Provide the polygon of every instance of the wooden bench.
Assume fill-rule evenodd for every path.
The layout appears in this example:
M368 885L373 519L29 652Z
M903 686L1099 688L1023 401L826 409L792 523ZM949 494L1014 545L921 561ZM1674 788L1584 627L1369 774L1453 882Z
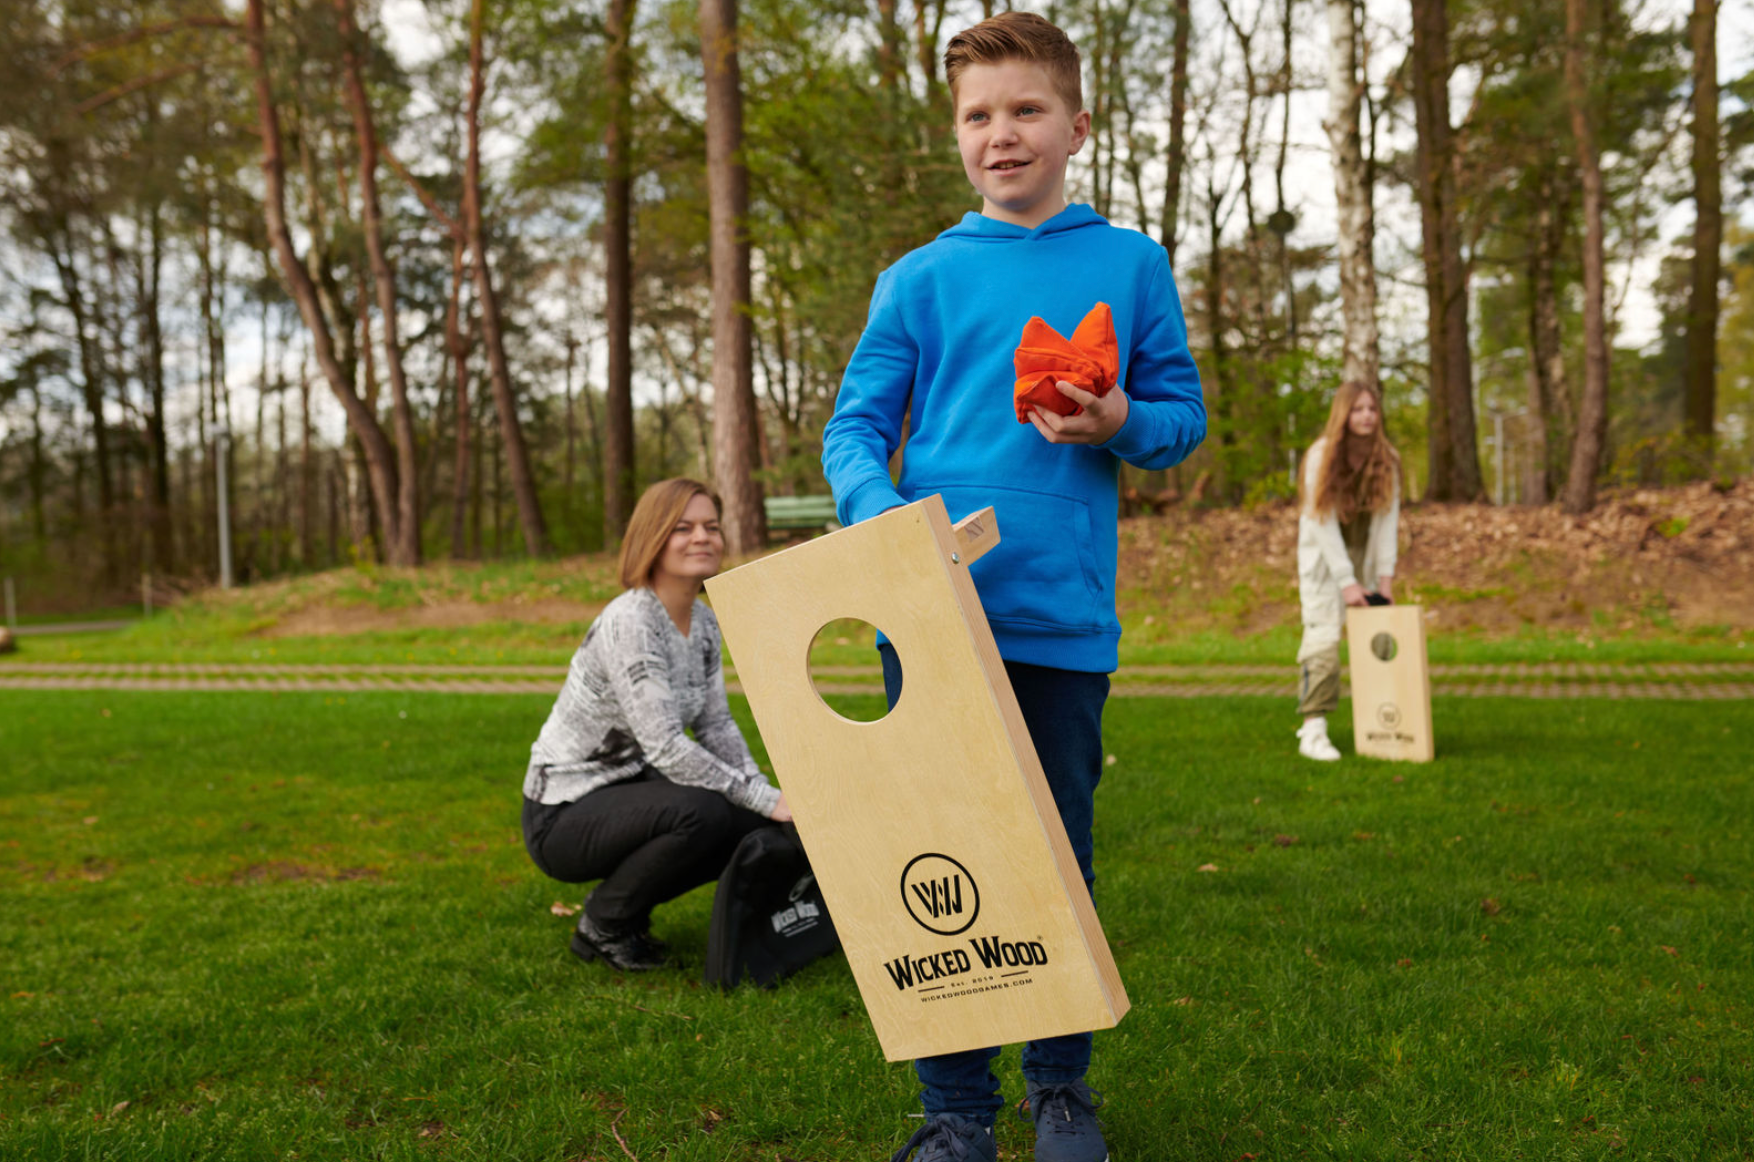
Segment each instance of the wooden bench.
M766 525L770 536L782 536L798 532L816 533L833 531L841 527L836 517L834 499L826 495L808 495L804 496L769 496L764 499Z

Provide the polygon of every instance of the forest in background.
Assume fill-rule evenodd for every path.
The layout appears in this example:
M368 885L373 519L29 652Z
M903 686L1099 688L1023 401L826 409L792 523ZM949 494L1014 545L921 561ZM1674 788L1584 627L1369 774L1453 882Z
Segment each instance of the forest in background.
M137 596L143 573L170 590L219 579L222 516L239 582L362 561L572 554L613 545L640 486L682 472L715 482L735 552L763 543L762 496L821 493L820 437L878 272L977 204L960 170L941 67L943 42L992 3L756 0L279 0L95 3L12 0L0 15L0 190L0 572L18 578L21 602L103 604ZM1754 177L1754 71L1720 84L1718 0L1083 0L1041 7L1080 43L1095 133L1073 167L1069 195L1166 246L1213 418L1207 445L1175 472L1126 475L1128 506L1252 504L1289 495L1292 457L1314 437L1342 376L1379 379L1414 494L1428 500L1555 504L1582 513L1605 486L1738 478L1754 471L1754 224L1737 220ZM1650 303L1656 334L1627 340L1633 301ZM1320 118L1319 165L1295 122Z

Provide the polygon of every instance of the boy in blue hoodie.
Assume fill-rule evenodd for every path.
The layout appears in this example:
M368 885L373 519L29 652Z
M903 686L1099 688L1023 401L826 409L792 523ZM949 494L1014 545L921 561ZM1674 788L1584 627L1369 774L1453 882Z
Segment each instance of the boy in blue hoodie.
M1088 135L1076 49L1062 31L1036 15L1008 11L951 38L945 57L959 151L983 207L882 273L824 437L823 464L845 525L928 495L941 494L953 520L992 504L1002 541L970 569L1086 884L1092 883L1093 795L1104 765L1100 726L1120 633L1115 603L1119 461L1156 470L1182 461L1205 437L1206 412L1165 250L1142 234L1113 227L1087 206L1064 201L1065 169ZM917 1060L926 1122L892 1162L995 1161L991 1125L1003 1102L991 1067L997 1048ZM1030 1042L1021 1062L1037 1134L1036 1162L1103 1162L1108 1156L1086 1083L1092 1036L1088 1033ZM1014 351L1032 315L1068 336L1098 302L1110 305L1120 360L1116 386L1100 396L1060 380L1069 413L1013 403ZM901 691L900 661L886 644L880 651L891 706ZM909 432L898 484L887 468L906 420Z

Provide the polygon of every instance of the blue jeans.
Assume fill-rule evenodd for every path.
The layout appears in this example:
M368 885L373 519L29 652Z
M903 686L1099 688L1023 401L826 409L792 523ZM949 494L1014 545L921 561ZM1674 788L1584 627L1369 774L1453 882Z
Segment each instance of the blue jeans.
M1087 887L1094 885L1092 833L1094 794L1103 770L1101 715L1110 687L1109 676L1006 661L1006 671ZM922 1086L921 1099L926 1114L955 1113L989 1127L1003 1104L999 1081L990 1066L1001 1050L994 1047L917 1059L914 1066ZM1091 1056L1092 1034L1087 1032L1027 1042L1021 1055L1024 1078L1041 1083L1081 1080L1086 1074ZM892 709L900 697L903 675L896 652L886 643L879 647L888 704Z

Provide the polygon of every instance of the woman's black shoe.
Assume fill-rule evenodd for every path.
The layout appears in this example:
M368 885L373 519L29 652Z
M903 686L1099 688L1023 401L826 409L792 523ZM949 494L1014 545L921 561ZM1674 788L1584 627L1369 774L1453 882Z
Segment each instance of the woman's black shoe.
M573 952L585 961L601 958L619 971L628 972L650 971L667 967L670 962L663 947L643 932L613 935L594 924L586 914L581 913L578 925L572 937L570 946Z

